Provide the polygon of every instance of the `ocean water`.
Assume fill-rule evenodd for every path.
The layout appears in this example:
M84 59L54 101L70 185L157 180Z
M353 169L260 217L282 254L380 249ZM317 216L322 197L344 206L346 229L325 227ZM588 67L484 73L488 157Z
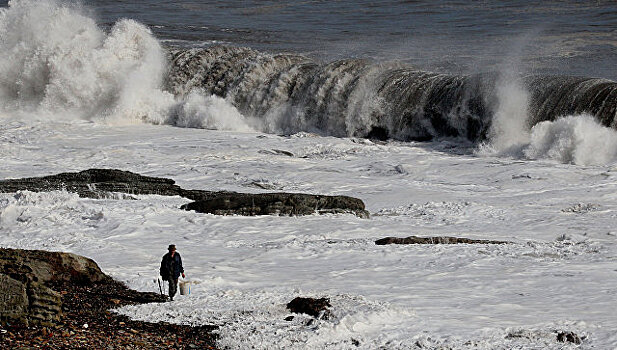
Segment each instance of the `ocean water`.
M0 179L27 177L96 168L114 168L173 179L184 188L254 192L281 191L353 196L363 200L372 217L364 219L349 215L311 215L303 217L250 217L206 215L178 209L188 201L180 197L138 196L136 201L83 199L65 191L0 193L0 246L68 251L94 258L105 272L137 289L157 292L157 267L168 244L177 244L194 287L193 294L164 305L141 305L115 311L141 320L220 325L220 347L235 349L463 349L616 348L617 244L617 82L617 6L611 1L498 1L294 1L146 2L106 1L10 0L0 6ZM413 236L457 236L513 242L507 245L375 246L376 238ZM308 316L298 315L289 323L285 303L299 295L331 298L333 318L309 322ZM580 346L557 341L558 332L575 332L584 340Z
M616 79L614 63L617 56L616 7L613 1L547 1L535 2L511 0L507 1L304 1L150 1L146 3L107 1L90 1L86 2L94 11L99 23L109 26L121 18L133 18L149 26L158 38L168 46L199 47L217 43L245 46L264 51L276 53L284 51L308 54L326 60L355 57L366 57L378 60L402 60L422 68L457 73L469 71L498 69L505 63L516 62L521 70L532 73L572 74Z

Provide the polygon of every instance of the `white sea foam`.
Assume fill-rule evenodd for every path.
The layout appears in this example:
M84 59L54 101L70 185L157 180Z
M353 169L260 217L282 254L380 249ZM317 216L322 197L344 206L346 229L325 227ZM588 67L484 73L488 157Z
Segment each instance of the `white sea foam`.
M161 89L167 66L166 53L147 27L133 20L124 19L117 22L108 33L99 28L80 6L53 0L38 1L30 0L11 0L8 7L0 11L0 109L6 114L24 114L33 113L50 117L67 116L116 124L147 122L158 124L175 122L179 126L218 128L241 131L249 129L243 118L233 107L222 100L197 93L190 94L187 100L176 100L172 94Z
M301 217L257 216L218 216L179 209L189 199L163 196L135 196L138 200L88 199L62 191L47 193L0 193L0 246L73 252L94 259L105 272L135 289L158 292L158 265L168 243L178 244L187 275L195 284L190 296L180 296L172 303L136 306L123 309L125 314L147 321L219 325L219 347L256 348L408 349L417 347L466 349L559 348L568 346L557 341L557 331L571 331L586 338L581 347L614 348L617 343L614 312L617 287L613 274L617 268L615 230L617 174L592 167L555 166L549 162L505 160L447 154L443 150L416 143L370 144L341 138L259 136L253 134L134 125L120 127L87 123L46 122L16 123L0 118L0 148L2 155L0 178L20 178L95 167L113 167L176 180L184 188L245 191L247 179L294 186L300 192L352 195L363 200L372 213L381 213L365 220L351 215L313 215ZM388 236L405 237L410 235L459 237L513 241L505 245L375 245L374 240ZM309 316L297 314L291 322L285 304L297 296L330 297L334 318L312 322ZM397 164L405 164L405 175L383 176ZM286 150L297 156L291 157L259 150Z

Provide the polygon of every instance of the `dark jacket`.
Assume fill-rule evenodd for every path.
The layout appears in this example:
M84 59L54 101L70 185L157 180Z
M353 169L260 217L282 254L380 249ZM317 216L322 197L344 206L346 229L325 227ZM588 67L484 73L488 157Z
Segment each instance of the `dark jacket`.
M174 256L172 257L170 251L168 253L164 255L161 264L160 270L160 274L164 280L168 280L171 278L178 279L181 273L185 273L182 265L182 261L179 253L175 252Z

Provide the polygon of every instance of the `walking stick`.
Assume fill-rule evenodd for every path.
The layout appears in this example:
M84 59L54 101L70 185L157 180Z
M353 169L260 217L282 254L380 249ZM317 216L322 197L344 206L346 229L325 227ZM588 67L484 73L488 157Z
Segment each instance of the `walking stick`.
M163 295L161 284L160 278L157 278L159 289L161 295Z

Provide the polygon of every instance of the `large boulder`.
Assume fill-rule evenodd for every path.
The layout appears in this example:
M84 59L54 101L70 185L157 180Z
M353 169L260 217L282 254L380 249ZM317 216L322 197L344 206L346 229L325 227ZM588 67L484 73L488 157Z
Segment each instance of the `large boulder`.
M0 322L17 323L26 323L28 319L29 307L26 285L20 281L12 278L7 275L0 274Z
M91 285L103 283L115 283L112 279L103 273L95 262L90 259L70 253L51 252L36 250L28 250L0 248L0 323L52 324L60 320L62 313L62 302L61 293L50 288L56 284L69 283L80 285Z

